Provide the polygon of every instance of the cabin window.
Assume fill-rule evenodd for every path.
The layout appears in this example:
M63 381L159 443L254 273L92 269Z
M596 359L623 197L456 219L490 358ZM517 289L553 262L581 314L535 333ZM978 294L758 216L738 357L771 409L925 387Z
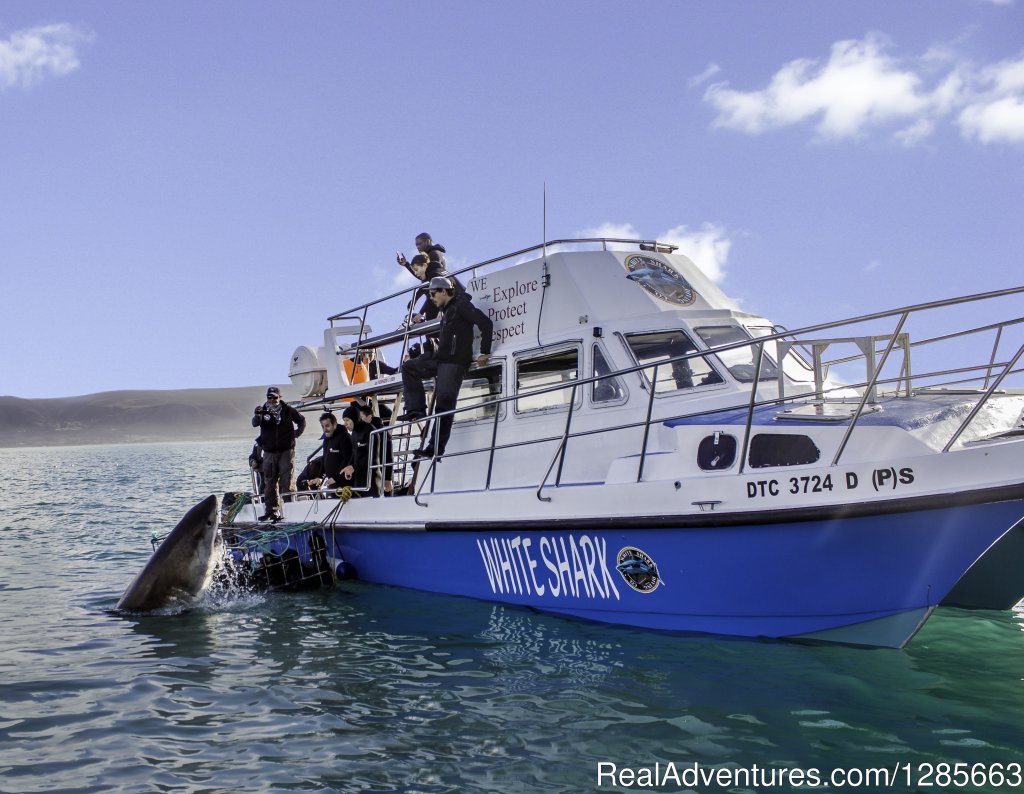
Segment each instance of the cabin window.
M486 366L474 368L466 374L458 395L457 407L461 409L470 406L476 406L471 410L467 410L455 415L455 422L474 421L493 417L499 409L498 401L503 393L502 363L493 361Z
M685 360L658 366L655 379L655 366L642 370L648 382L655 380L655 394L723 383L723 380L702 355ZM626 335L625 339L638 364L643 365L649 364L654 365L696 351L697 348L687 335L680 331L664 331L652 333Z
M787 466L811 464L817 462L820 456L820 451L811 438L805 435L789 434L757 434L752 437L748 454L750 468L760 468L774 466Z
M516 363L516 393L519 395L536 390L567 384L562 388L553 389L540 394L532 394L517 398L516 403L516 410L520 412L549 409L568 406L573 392L571 384L579 378L579 353L576 347L519 358Z
M798 353L799 347L794 345L782 359L784 373L791 380L797 382L813 382L813 366ZM767 336L786 331L783 327L763 326L750 326L747 330L756 338ZM773 341L770 345L775 346Z
M619 377L608 377L591 383L591 399L593 403L615 403L623 401L626 397L625 387ZM593 353L592 362L592 378L610 374L612 371L600 344L594 344L592 349Z
M719 432L714 433L702 439L698 446L697 459L699 467L703 470L722 470L730 468L736 460L737 442L735 436Z
M720 352L715 354L728 369L734 378L741 382L752 382L756 368L757 345L752 343L748 346ZM745 329L737 325L699 327L694 329L706 346L710 347L750 341L752 337ZM775 362L766 352L761 361L759 381L772 381L777 379L778 373Z

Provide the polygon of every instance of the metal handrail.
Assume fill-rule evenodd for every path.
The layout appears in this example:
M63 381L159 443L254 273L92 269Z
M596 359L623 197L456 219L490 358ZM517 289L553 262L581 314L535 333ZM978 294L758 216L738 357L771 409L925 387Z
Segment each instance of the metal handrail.
M764 352L764 347L763 342L758 345L758 352L748 408L738 469L738 474L742 474L744 468L748 450L750 430L752 423L756 399L757 388L759 383L763 356ZM817 387L814 392L817 393Z
M530 253L538 251L543 252L547 246L552 246L572 244L601 244L605 246L609 243L620 244L634 244L640 247L651 246L669 253L679 247L672 244L662 243L655 240L645 240L629 238L568 238L548 241L470 265L450 273L448 275L457 276L467 272L476 270ZM377 305L409 292L407 288L331 316L327 318L329 323L343 318L349 312ZM419 284L412 288L412 292L420 289L423 285Z
M655 394L657 390L659 364L655 364L650 380L648 401L644 424L644 429L641 447L640 457L638 467L637 482L642 482L643 471L645 462L649 436L651 415L653 411L653 406Z
M784 329L773 334L697 350L653 364L655 381L650 384L647 415L643 421L625 423L610 427L572 432L573 408L579 388L612 378L621 378L635 372L640 374L643 383L644 373L653 369L650 363L626 367L605 374L574 379L567 423L561 437L550 437L506 444L497 444L497 429L504 404L526 397L564 390L565 384L557 384L520 393L501 396L488 395L486 404L495 408L490 444L485 447L448 454L465 455L488 452L486 489L490 489L495 454L499 451L523 445L559 440L555 455L538 491L538 498L545 500L541 493L556 462L560 464L556 487L560 480L568 443L571 438L638 427L644 428L638 479L642 478L654 401L658 367L744 348L757 347L758 352L755 379L751 387L751 398L747 405L719 407L705 411L680 414L676 419L731 411L745 406L748 413L744 434L748 437L755 407L811 398L815 393L781 395L759 402L755 399L766 342L791 339L791 346L799 346L803 335L833 328L900 315L901 319L895 333L887 335L889 343L881 360L865 384L844 384L826 390L826 394L834 390L866 387L865 397L878 385L906 381L909 394L912 381L980 370L991 372L998 367L1003 367L999 377L984 393L971 413L943 451L947 451L1008 375L1019 371L1012 369L1024 351L1024 347L1009 363L996 363L994 353L987 365L983 365L912 374L905 363L896 379L881 379L881 372L907 318L913 313L1024 293L1024 286L955 298L916 304L899 309L872 313L849 319L824 323L793 330ZM984 330L996 329L1000 333L1003 328L1023 322L1024 318L1015 318L1001 323L993 323L980 328L972 328L915 343L911 346L974 334ZM430 415L434 420L447 415L453 415L480 409L481 402ZM867 400L863 399L833 464L842 452ZM400 423L373 431L393 433L409 423ZM474 266L478 267L523 253L523 251ZM420 484L420 491L425 485L425 479ZM978 378L955 382L969 382ZM667 417L657 421L671 421ZM783 362L777 363L781 371ZM740 474L745 461L741 461ZM864 355L844 360L854 360Z
M555 441L559 442L538 492L542 491L554 465L561 453L561 444L569 439L633 429L645 426L645 421L635 421L612 426L578 431L567 436L550 436L500 444L494 443L487 447L447 453L445 457L458 457L476 454L487 451L492 457L495 453L520 447L541 444ZM659 417L658 421L665 422L729 413L738 410L751 408L750 404L732 404L698 411ZM922 377L937 376L985 368L979 366L924 373ZM814 390L789 395L785 401L800 401L816 397ZM753 410L781 403L776 397L752 402ZM864 388L867 382L840 385L827 389L826 393L853 388ZM878 379L876 385L898 383L902 377ZM583 381L578 385L585 385L589 381L596 381L614 376L615 372ZM1007 374L1024 374L1023 369L1010 370ZM469 406L460 410L472 410L479 406ZM387 432L390 428L386 427L374 432ZM749 432L750 422L745 425L745 433ZM952 381L953 384L967 381ZM742 467L736 474L742 474ZM1001 362L996 366L1006 366ZM541 501L551 501L548 497Z
M1024 353L1024 345L1022 345L1012 359L985 392L983 396L975 405L970 413L957 429L951 438L944 447L942 452L947 452L978 413L1006 376Z
M882 369L897 340L910 313L904 312L890 338L887 346L879 363L874 368L857 409L849 424L839 445L831 465L836 466L857 423L867 403L872 395ZM898 379L902 381L902 370ZM908 373L908 387L910 377Z
M486 447L451 453L447 456L465 456L486 451L492 459L497 451L554 441L560 442L546 477L562 452L562 444L573 438L650 426L650 419L624 423L617 425L572 433L501 444L495 444L492 432L492 443ZM721 406L696 412L688 412L658 418L659 422L665 422L698 417L705 415L723 414L742 409L748 410L748 417L744 430L745 435L749 434L754 409L778 404L782 401L775 396L764 400ZM922 373L917 376L921 378L937 377L988 368L986 364ZM576 387L583 386L620 375L625 372L652 368L648 365L582 379L576 382ZM565 389L562 384L515 395L499 398L503 402ZM865 388L872 384L868 381L836 385L825 391L826 395L834 391ZM817 397L818 393L812 390L787 395L784 402L801 401ZM428 419L478 409L479 405L475 404L432 415ZM876 377L873 385L884 385L902 382L905 376L901 375L884 379ZM385 427L373 432L387 432L397 429L401 425ZM1016 374L1024 371L1009 369L1006 374ZM678 358L691 358L701 353L692 353ZM751 340L751 344L760 345L760 340ZM672 363L672 359L655 366ZM1000 362L996 366L1005 367L1006 363ZM957 383L969 381L953 381Z

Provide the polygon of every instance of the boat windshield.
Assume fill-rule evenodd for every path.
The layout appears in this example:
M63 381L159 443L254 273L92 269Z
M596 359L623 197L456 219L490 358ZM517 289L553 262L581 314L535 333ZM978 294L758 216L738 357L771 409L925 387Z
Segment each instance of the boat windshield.
M602 380L593 382L591 397L594 403L620 402L626 398L625 388L619 377L606 377ZM595 343L592 348L593 354L592 358L593 366L591 375L595 377L604 376L611 376L612 370L600 345Z
M723 383L723 379L703 356L675 362L670 365L657 367L656 378L654 365L696 351L697 347L687 335L680 330L626 335L625 339L638 364L642 365L651 364L650 368L642 370L648 381L655 380L655 394Z
M733 377L740 382L749 382L753 380L756 367L756 345L719 352L715 354L729 370ZM694 330L708 347L713 347L751 340L751 336L743 327L736 325L699 326ZM776 362L766 353L761 361L760 381L769 381L776 380L778 376Z

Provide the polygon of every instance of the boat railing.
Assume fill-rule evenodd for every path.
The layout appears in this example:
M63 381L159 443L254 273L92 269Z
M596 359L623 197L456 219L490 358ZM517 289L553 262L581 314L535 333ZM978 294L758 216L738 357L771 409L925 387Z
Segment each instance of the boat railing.
M384 296L348 309L327 318L330 328L356 337L355 341L345 346L343 351L348 355L356 358L368 350L374 350L385 345L402 342L398 360L402 360L410 345L410 338L436 332L439 321L427 323L414 323L416 296L425 287L421 282ZM516 260L538 253L545 257L552 250L565 246L591 246L598 250L608 250L610 246L632 245L640 250L670 253L677 249L676 245L652 240L628 238L603 238L567 238L548 241L450 271L448 275L457 276L469 273L474 277L491 268L498 268ZM371 309L402 297L408 298L404 319L398 327L391 331L376 335L370 336L369 316ZM343 327L339 324L353 322L359 325Z
M551 240L469 265L448 273L455 276L471 273L475 276L483 269L509 262L539 252L544 256L550 249L568 245L587 245L600 246L600 250L608 250L608 245L635 245L641 250L656 251L666 253L670 253L676 250L678 246L653 240L629 238L571 238ZM362 316L364 310L416 291L424 285L418 284L412 287L402 289L390 294L345 310L338 314L328 317L328 321L332 323L345 319Z
M669 359L622 368L604 374L573 379L562 433L498 444L498 428L503 406L517 400L566 390L565 382L501 397L490 395L483 400L430 416L434 419L477 411L485 403L494 416L489 445L448 453L446 457L484 454L488 457L484 490L491 489L495 457L499 452L527 445L555 442L557 446L537 489L538 499L547 500L542 493L554 472L554 487L560 484L570 442L581 437L640 428L637 480L642 480L652 424L744 410L746 414L738 473L742 475L754 416L758 408L790 402L820 402L838 398L848 403L850 390L859 392L859 398L831 464L837 465L867 406L877 400L880 387L893 386L889 396L909 396L915 392L915 382L965 375L969 377L928 383L925 390L965 383L984 383L983 388L969 392L978 399L941 451L947 452L1008 377L1023 371L1015 368L1024 353L1024 345L1006 361L997 361L998 339L986 363L914 373L910 369L909 352L915 345L902 329L910 316L924 311L1024 293L1022 287L924 303L794 330L783 329L766 336L696 350ZM755 372L748 398L741 403L669 416L654 416L659 368L696 358L715 355L744 348L752 348ZM574 429L573 424L581 388L634 373L650 373L650 381L641 380L648 394L644 419L595 428ZM779 363L791 348L804 346L812 350L814 382L810 390L786 392L783 367L779 365L778 393L761 401L757 399L761 368L769 343L774 343ZM881 335L821 337L821 331L894 317L897 321L893 332ZM864 381L827 386L825 368L833 364L864 359L867 374ZM1001 340L1005 328L1024 322L1020 317L930 338L918 344L947 341L986 331L994 331ZM821 353L831 344L856 343L861 354L828 361L813 352L816 346ZM900 348L904 358L897 376L882 378L882 372L894 349ZM373 431L378 434L400 432L413 423L398 423ZM430 491L436 478L436 461L430 461ZM426 478L418 483L417 497L426 486ZM878 352L876 345L885 342L885 348Z
M995 361L1005 329L1024 322L1020 317L913 342L901 329L908 318L929 311L1024 293L1024 286L910 305L795 329L775 327L772 334L701 349L657 362L634 365L588 378L575 378L565 425L560 436L498 445L498 423L504 404L527 397L564 390L565 383L501 397L489 395L481 401L434 416L468 413L487 403L495 415L489 446L452 454L488 454L486 489L491 487L496 451L526 444L558 440L556 454L542 482L539 495L556 462L555 483L559 483L571 440L583 435L642 427L637 478L642 478L654 412L658 368L700 357L711 356L749 348L758 370L751 385L749 399L734 407L717 407L711 413L742 409L748 411L744 431L744 452L738 469L741 474L755 407L799 400L829 400L838 390L860 389L860 400L833 461L836 466L865 409L878 399L878 388L894 384L893 393L910 396L919 382L951 375L966 375L981 368L984 377L972 376L943 384L982 383L975 407L947 443L944 451L948 451L1006 378L1013 373L1024 347L1006 363ZM412 324L416 295L423 285L417 284L329 317L332 327L343 322L355 322L356 343L345 348L348 355L401 341L403 357L411 338L437 331L437 322ZM644 420L577 432L572 426L579 387L654 369L648 386L641 375L642 386L649 392ZM992 330L996 336L986 365L914 373L911 368L911 350ZM651 240L615 238L576 238L549 241L457 269L452 275L474 273L564 245L592 245L607 250L609 245L634 245L643 250L671 251L673 247ZM369 308L403 296L409 296L405 322L392 332L370 337L368 318ZM807 351L815 388L809 392L793 393L783 362L796 349ZM767 350L775 349L777 394L765 401L757 401L762 361ZM866 364L863 381L826 388L831 368L859 360ZM829 336L828 332L896 318L896 328L891 333ZM368 383L343 395L326 396L309 404L323 404L381 390L376 384ZM903 353L899 377L881 378L882 369L896 347ZM859 349L855 355L826 360L824 355L829 346L852 343ZM404 429L410 439L415 430L400 423L374 432L394 434ZM700 416L692 413L672 417L657 416L657 422ZM925 388L941 388L943 382L931 382ZM436 467L431 467L431 488L436 477ZM397 381L387 386L392 392L398 389Z

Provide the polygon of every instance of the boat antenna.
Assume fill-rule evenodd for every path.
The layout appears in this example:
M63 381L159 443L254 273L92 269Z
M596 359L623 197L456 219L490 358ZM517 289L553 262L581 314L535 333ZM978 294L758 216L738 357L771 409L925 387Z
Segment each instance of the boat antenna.
M547 252L546 247L547 243L546 222L546 179L543 183L542 216L543 214L542 225L542 230L543 236L542 235L543 257L546 263Z
M550 284L550 276L548 271L547 254L546 211L546 179L543 183L543 198L542 202L543 216L543 241L542 245L543 251L541 285L542 286L539 306L537 318L537 344L539 348L542 345L540 336L541 334L541 322L543 315L544 301L546 293L546 289Z

